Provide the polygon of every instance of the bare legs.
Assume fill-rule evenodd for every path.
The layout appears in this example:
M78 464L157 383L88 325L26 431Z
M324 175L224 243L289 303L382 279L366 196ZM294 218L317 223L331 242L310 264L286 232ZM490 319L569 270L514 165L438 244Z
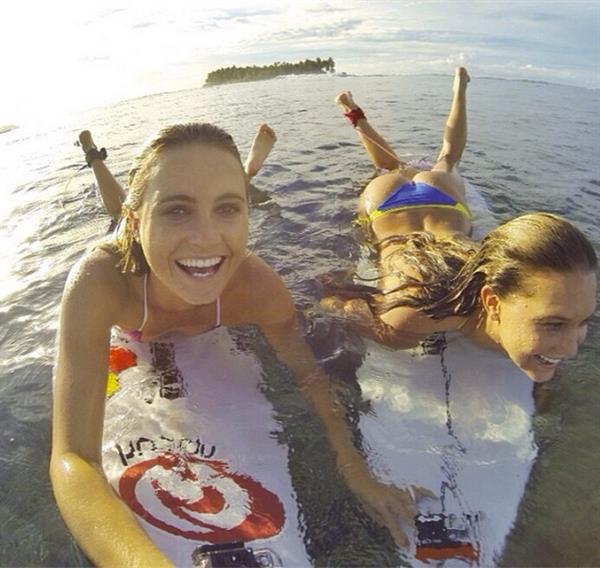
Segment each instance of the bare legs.
M274 131L265 122L259 126L253 141L247 158L244 167L245 171L249 178L253 177L257 174L273 147L276 141L276 136Z
M453 97L449 114L444 131L442 148L437 160L438 164L441 162L448 162L441 168L450 171L460 162L466 143L467 137L467 124L466 93L467 85L470 80L468 73L464 67L458 67L455 72L455 76L453 86Z
M366 118L362 118L357 121L355 129L363 145L375 167L393 170L404 164L397 156L390 146L383 138L370 124ZM344 113L360 108L355 102L350 91L346 91L339 94L335 99L335 103L341 107Z
M122 187L114 177L102 159L94 159L91 164L92 169L96 178L102 201L106 210L113 219L119 218L121 212L121 208L126 196L125 192ZM95 149L96 146L89 131L85 130L79 134L79 139L83 152L86 153L91 149Z
M122 205L126 197L126 192L112 174L102 159L97 158L92 161L91 166L95 176L104 206L111 217L116 220L120 217ZM252 143L250 151L244 166L248 178L254 177L258 172L271 151L276 141L276 134L267 124L263 123L258 128ZM85 130L79 134L79 141L85 154L91 149L97 148L89 131Z
M455 72L453 87L453 98L449 115L444 129L443 144L434 169L451 172L461 159L467 137L466 96L466 90L470 77L464 67L458 67ZM405 169L406 164L398 157L389 145L383 138L370 124L366 118L359 118L356 123L356 131L371 160L377 168L394 169ZM350 91L346 91L339 94L335 100L345 113L359 108L354 100ZM412 177L418 172L407 172L408 177Z

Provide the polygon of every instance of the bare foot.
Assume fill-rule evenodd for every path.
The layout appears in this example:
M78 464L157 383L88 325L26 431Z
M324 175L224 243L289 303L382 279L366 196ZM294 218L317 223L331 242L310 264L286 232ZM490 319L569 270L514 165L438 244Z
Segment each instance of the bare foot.
M259 127L252 143L244 168L249 178L251 178L257 174L273 147L276 141L276 136L274 130L264 123L259 126Z
M455 75L453 87L453 92L457 93L466 89L467 85L470 81L470 77L465 67L457 67L455 71Z
M90 131L86 130L82 130L79 135L79 142L82 149L85 154L91 149L96 148L96 146L92 138Z
M334 100L335 103L342 107L344 113L348 112L359 107L354 101L352 95L350 91L342 91Z

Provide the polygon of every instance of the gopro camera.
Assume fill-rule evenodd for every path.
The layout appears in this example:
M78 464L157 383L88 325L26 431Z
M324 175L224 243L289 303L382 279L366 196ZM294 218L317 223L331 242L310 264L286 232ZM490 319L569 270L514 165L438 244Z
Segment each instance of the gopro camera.
M203 545L197 548L192 554L193 565L202 568L277 568L283 565L277 555L272 551L268 549L260 549L254 550L248 547L242 542L231 543L212 545Z

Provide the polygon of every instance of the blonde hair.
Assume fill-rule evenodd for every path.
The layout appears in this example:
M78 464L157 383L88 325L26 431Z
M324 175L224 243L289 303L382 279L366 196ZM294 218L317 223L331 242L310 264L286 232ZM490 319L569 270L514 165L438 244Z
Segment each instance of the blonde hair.
M186 145L195 144L213 145L228 152L238 160L243 170L243 166L239 152L232 137L224 130L214 125L206 123L186 123L172 125L161 129L144 147L136 158L128 177L128 192L126 200L123 204L118 227L113 243L113 247L119 256L119 266L123 272L129 272L138 274L148 272L149 267L137 236L137 231L134 225L134 219L133 212L137 211L141 206L150 175L160 156L165 150Z
M393 289L374 292L372 287L345 282L326 281L326 292L346 298L362 298L368 302L374 314L380 315L396 307L407 306L418 310L436 320L454 315L462 316L470 314L478 307L481 288L487 283L501 299L512 292L525 290L527 276L536 270L563 273L575 270L588 272L597 270L597 256L591 243L579 229L561 217L546 213L532 213L519 216L500 225L485 236L480 245L464 239L448 237L440 238L428 232L416 232L392 237L381 244L393 243L403 245L380 264L381 276L394 276L397 283ZM407 273L407 266L412 274Z
M484 237L479 248L456 275L447 294L419 309L436 319L454 315L467 315L475 309L479 301L479 292L484 285L489 285L500 298L517 291L526 292L526 277L535 271L564 273L578 270L585 273L597 271L597 256L591 243L581 231L567 220L549 213L532 213L519 216L498 226Z

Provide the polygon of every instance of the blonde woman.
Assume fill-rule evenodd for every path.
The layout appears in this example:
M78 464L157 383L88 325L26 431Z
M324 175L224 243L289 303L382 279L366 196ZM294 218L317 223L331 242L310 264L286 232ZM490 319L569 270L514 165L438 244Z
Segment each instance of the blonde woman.
M202 334L220 326L257 325L282 361L293 372L301 392L307 397L322 420L343 477L371 515L387 527L400 544L407 542L397 520L412 517L411 493L377 482L356 449L344 416L333 395L327 378L319 369L296 321L294 304L280 277L257 256L248 252L248 177L253 167L244 169L232 137L212 124L177 124L161 131L143 150L129 176L128 193L121 210L121 221L115 237L85 254L70 273L62 299L54 384L53 434L50 476L60 512L78 543L95 565L140 566L167 566L168 559L146 534L131 511L114 491L103 474L101 451L111 330L116 327L135 341L147 342L172 331L188 335ZM96 172L103 162L89 155Z
M586 335L588 322L596 308L597 258L591 243L574 225L556 215L537 213L521 216L499 226L478 243L470 238L471 218L458 166L466 143L467 131L466 91L470 78L465 68L457 68L454 79L452 104L445 128L441 152L432 169L426 172L409 166L399 158L372 126L349 92L342 93L335 99L354 127L375 166L391 170L370 182L360 197L358 213L366 225L376 254L379 273L375 288L325 278L324 283L330 295L321 302L324 307L351 317L364 332L389 345L408 348L435 332L459 330L481 344L502 351L534 381L543 382L551 379L560 363L575 356Z

